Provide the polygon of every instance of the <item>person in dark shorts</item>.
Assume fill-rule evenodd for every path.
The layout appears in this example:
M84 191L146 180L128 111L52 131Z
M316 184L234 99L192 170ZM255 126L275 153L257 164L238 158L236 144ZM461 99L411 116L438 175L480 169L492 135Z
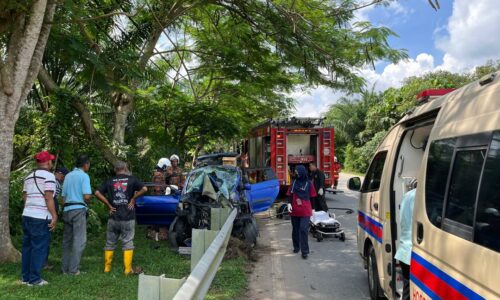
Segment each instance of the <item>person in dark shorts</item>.
M104 250L104 272L110 273L114 251L119 239L122 243L124 268L125 276L132 273L132 265L134 246L133 241L135 233L135 200L148 191L144 184L134 177L129 174L128 165L124 162L118 162L115 166L115 170L116 176L105 182L95 193L96 197L109 208L110 216L107 223L106 242Z

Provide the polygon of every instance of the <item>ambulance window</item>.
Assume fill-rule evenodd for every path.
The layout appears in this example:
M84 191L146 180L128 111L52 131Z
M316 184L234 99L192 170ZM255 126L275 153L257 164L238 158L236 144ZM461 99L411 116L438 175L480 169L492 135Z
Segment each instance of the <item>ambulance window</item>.
M474 242L496 251L500 253L500 165L500 134L495 132L488 154L484 168L479 197L477 206L474 233Z
M486 149L476 149L472 150L458 150L456 153L448 193L445 211L445 218L468 226L473 226L475 205L482 169L486 154Z
M363 183L363 188L362 186L361 192L369 192L376 191L379 189L381 181L384 166L387 154L387 150L383 152L380 152L376 154L371 164L366 177Z
M449 172L455 144L455 139L447 139L433 142L430 147L427 167L425 193L426 197L426 209L429 220L437 227L441 227L442 222L441 217L442 219L443 206Z

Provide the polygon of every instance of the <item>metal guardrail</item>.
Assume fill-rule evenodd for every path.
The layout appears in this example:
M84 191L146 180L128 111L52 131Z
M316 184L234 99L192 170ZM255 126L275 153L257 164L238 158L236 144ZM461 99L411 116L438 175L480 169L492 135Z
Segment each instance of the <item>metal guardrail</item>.
M215 276L226 251L235 218L237 213L236 209L233 209L221 229L204 254L194 268L189 276L174 297L173 300L196 299L203 299L210 287L212 281Z
M205 230L193 229L192 236L191 265L191 273L187 278L177 279L165 278L164 275L159 276L141 275L139 277L138 299L141 300L165 300L176 299L180 300L191 299L203 299L208 291L223 258L231 235L233 224L237 214L236 208L232 210L221 208L212 208L211 215L211 230Z

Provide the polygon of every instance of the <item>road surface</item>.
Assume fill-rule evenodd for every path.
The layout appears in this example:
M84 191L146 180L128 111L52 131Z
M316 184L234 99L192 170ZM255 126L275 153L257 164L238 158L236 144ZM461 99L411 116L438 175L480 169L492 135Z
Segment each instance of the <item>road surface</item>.
M337 218L345 229L346 237L345 243L335 238L328 238L319 243L309 234L309 244L311 251L308 260L303 260L299 254L292 254L291 227L290 221L285 221L281 219L269 218L267 214L259 216L260 235L257 250L259 260L255 263L252 274L250 276L249 288L245 298L250 299L274 299L278 300L291 299L369 299L367 277L357 250L356 234L357 220L358 193L347 190L346 183L350 175L341 173L339 187L344 193L334 195L327 193L327 203L329 207L342 207L354 209L354 214L348 215L341 211L332 210L337 214Z

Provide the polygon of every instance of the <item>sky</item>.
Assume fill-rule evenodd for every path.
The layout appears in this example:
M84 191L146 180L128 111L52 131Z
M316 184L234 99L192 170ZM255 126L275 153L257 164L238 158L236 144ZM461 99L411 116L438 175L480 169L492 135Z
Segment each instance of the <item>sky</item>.
M395 64L383 61L377 62L374 70L370 65L358 71L360 75L365 79L368 87L375 86L376 90L381 91L391 87L399 87L404 79L411 76L416 76L437 70L446 70L454 72L467 72L491 59L495 60L500 59L500 41L496 25L500 19L500 13L499 0L438 0L441 7L437 12L429 5L428 0L395 0L388 6L369 7L358 11L355 15L357 19L370 21L375 26L387 26L399 36L390 38L389 42L392 48L408 50L409 59ZM330 105L335 103L343 94L324 87L320 86L306 90L297 90L290 94L296 101L296 108L295 115L301 117L318 117L325 113Z

